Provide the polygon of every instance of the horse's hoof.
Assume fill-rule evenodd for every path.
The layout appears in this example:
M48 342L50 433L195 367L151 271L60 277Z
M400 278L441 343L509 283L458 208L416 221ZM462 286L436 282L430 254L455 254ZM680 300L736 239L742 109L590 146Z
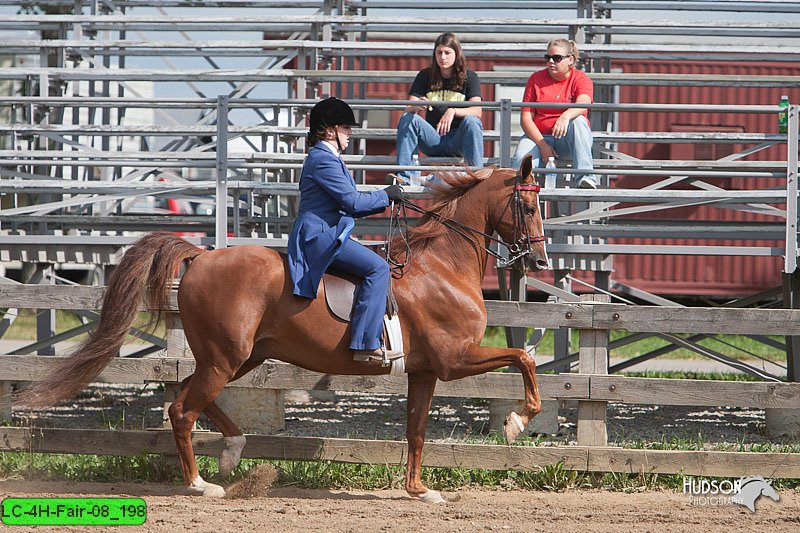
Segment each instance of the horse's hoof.
M224 479L230 476L237 466L238 462L233 458L231 453L227 449L222 451L219 460L218 466L220 478Z
M426 503L430 503L437 504L442 503L446 503L449 501L438 491L433 490L429 490L422 494L418 495L418 498L422 501Z
M239 464L242 450L245 444L246 440L244 436L235 436L233 437L225 437L227 447L220 454L218 467L220 476L223 479L229 477Z
M452 494L445 494L438 491L433 490L429 490L422 494L415 496L425 503L430 503L435 504L455 502L460 500L460 495L456 493Z
M521 432L525 430L525 426L519 416L516 412L511 412L506 418L504 422L504 435L508 444L511 444Z
M222 486L206 482L199 475L187 488L189 494L213 498L225 498L225 491Z

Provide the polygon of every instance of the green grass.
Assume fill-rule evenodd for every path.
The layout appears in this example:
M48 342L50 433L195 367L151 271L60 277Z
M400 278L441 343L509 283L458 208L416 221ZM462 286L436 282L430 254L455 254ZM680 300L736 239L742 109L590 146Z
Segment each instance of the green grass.
M6 340L36 340L36 311L29 309L21 309L18 316L2 338ZM79 317L70 311L62 310L56 310L56 333L61 333L82 325ZM135 326L159 336L164 337L166 329L163 320L158 323L154 329L151 323L152 313L142 312L134 323ZM70 341L79 342L88 337L86 333L72 337ZM145 342L133 337L129 337L128 342Z
M649 371L631 372L622 372L619 374L628 377L658 378L667 379L715 380L722 381L762 381L754 376L746 374L729 372L700 372L678 371Z
M564 491L591 488L628 492L681 488L684 476L680 474L668 475L653 473L626 474L622 473L590 473L571 470L560 463L538 467L529 471L440 468L422 468L422 481L434 490L452 490L474 487L520 490ZM0 479L11 479L108 482L143 482L181 484L180 469L176 458L151 455L135 457L119 457L84 455L67 455L13 452L1 452L0 457ZM307 461L268 461L244 459L230 480L225 480L225 485L244 476L255 466L265 463L273 465L279 471L276 486L360 490L403 489L405 467L398 465L377 465L338 463L329 460ZM198 466L203 477L219 483L216 459L198 455ZM800 490L800 479L774 479L773 484L779 490ZM763 451L798 453L798 446L777 446L765 445ZM661 443L667 449L696 449L699 443ZM650 446L642 443L641 448Z
M20 479L105 482L148 482L163 483L178 482L181 478L181 471L177 461L173 458L155 455L145 455L134 457L125 457L72 454L51 454L16 452L0 452L0 479ZM212 461L208 458L198 456L198 464L208 469Z
M719 335L712 338L702 340L698 344L726 355L740 359L756 356L763 357L773 361L785 361L786 355L784 351L772 347L742 335ZM611 357L629 358L640 355L668 345L667 341L654 337L641 340L611 351ZM504 327L496 326L488 326L481 345L502 347L507 346ZM546 355L553 355L553 331L549 329L537 347L537 354ZM683 348L671 352L666 356L672 358L698 358L702 356ZM623 330L612 330L610 340L618 340L630 334ZM571 336L571 344L576 351L579 344L579 331L573 330ZM770 336L774 341L783 342L783 337L777 336ZM533 330L528 329L525 334L528 339ZM682 334L678 337L687 338L690 334Z

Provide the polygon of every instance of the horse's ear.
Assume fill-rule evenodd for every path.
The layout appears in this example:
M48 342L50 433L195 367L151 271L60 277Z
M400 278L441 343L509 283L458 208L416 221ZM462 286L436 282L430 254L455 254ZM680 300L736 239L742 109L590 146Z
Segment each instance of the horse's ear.
M526 183L534 181L531 175L532 173L532 157L530 154L526 154L523 158L521 162L519 170L519 174L521 178L521 183Z

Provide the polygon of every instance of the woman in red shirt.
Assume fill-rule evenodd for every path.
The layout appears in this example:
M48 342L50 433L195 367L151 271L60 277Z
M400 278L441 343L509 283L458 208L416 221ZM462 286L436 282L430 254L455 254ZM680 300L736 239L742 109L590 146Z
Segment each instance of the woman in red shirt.
M522 158L529 153L533 156L534 164L543 167L550 157L571 159L575 169L593 170L592 155L593 137L585 108L521 108L521 125L525 134L520 140L511 165L517 169ZM593 82L585 73L575 68L578 57L577 45L573 40L555 39L548 44L545 56L546 68L531 75L526 85L523 102L544 102L590 104L593 100ZM577 187L594 189L597 185L595 175L582 173Z

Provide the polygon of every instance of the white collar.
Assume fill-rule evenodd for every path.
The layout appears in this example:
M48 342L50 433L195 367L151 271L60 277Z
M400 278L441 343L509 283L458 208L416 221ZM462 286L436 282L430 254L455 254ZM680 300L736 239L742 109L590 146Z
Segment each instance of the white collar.
M322 144L326 145L337 157L341 155L338 149L334 144L329 141L325 140L321 140Z

